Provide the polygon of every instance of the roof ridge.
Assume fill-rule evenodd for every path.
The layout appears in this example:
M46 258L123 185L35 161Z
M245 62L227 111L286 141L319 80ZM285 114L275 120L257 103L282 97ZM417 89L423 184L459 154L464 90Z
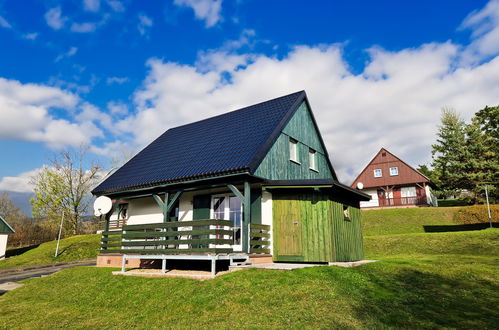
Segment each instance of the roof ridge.
M221 114L209 117L196 121L169 128L168 130L163 133L163 134L167 132L168 131L184 127L190 125L196 124L202 122L213 119L230 114L236 112L248 109L249 108L261 105L268 102L273 102L278 100L284 98L288 97L292 95L302 93L306 93L304 92L306 91L303 90L295 92L286 95L264 101L247 106L222 113Z

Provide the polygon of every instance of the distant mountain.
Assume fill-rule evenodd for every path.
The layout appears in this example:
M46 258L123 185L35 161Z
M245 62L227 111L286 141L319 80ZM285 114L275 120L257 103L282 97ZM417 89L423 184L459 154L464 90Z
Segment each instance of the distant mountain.
M31 206L29 201L34 195L35 194L30 192L28 193L19 192L7 191L0 191L1 192L6 192L8 193L10 198L15 205L19 208L27 214L25 215L31 216Z

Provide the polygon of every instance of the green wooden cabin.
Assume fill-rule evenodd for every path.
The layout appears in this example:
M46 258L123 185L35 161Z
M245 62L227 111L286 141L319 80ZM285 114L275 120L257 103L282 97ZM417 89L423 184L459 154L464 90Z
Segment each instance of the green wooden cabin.
M264 256L276 262L321 262L354 261L363 259L362 229L359 202L369 200L369 196L338 182L305 92L301 91L221 115L168 130L96 187L93 192L97 196L109 196L113 201L113 210L107 214L102 239L101 256L123 256L123 267L126 259L209 259L214 266L217 260L245 260Z

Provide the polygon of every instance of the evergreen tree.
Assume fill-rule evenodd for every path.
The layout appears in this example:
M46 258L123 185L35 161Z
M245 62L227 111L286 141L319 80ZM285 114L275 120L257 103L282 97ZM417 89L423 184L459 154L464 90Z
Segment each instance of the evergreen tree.
M460 116L456 113L454 109L448 108L442 108L441 123L438 127L437 138L436 144L432 145L432 166L435 172L439 174L435 182L444 195L454 195L460 190L468 186L465 171L465 160L466 156L465 147L465 131L466 125Z

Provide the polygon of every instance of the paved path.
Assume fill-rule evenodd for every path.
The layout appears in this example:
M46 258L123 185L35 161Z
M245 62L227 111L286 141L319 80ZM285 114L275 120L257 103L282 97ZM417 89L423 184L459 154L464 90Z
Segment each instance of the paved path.
M53 264L31 266L27 267L7 269L0 269L0 295L18 286L16 286L11 283L15 282L30 278L46 276L64 269L80 266L95 266L95 259L83 260L85 261Z

